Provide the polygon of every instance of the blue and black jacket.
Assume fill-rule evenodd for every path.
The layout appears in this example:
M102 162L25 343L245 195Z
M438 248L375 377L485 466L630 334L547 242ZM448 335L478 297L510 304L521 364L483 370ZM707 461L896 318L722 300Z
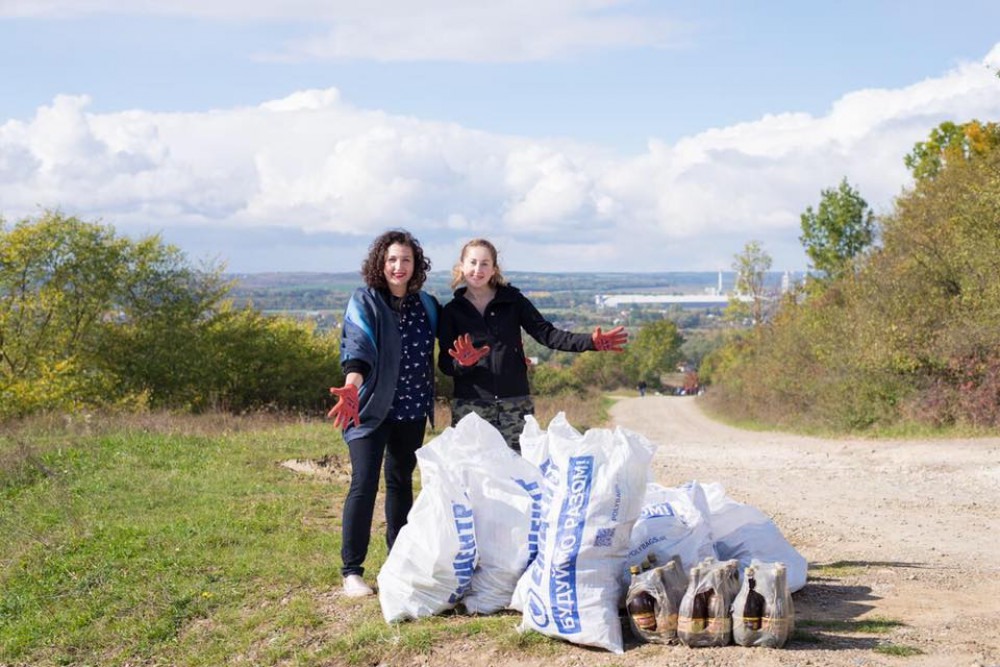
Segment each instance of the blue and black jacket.
M359 408L360 426L349 425L344 432L344 438L348 441L367 436L379 427L388 414L395 395L401 355L401 339L399 329L399 314L390 305L388 292L363 286L354 291L348 303L343 322L340 346L340 362L346 373L355 370L360 371L364 379L359 391ZM434 297L421 290L417 294L427 314L433 334L437 334L437 325L440 306ZM433 350L427 360L427 369L433 387ZM433 425L433 414L428 415Z

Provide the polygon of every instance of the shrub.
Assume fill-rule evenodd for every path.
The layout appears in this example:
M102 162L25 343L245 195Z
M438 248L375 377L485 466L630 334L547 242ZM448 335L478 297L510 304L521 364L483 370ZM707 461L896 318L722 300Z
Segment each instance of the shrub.
M539 396L550 396L570 394L581 396L585 393L585 387L580 380L570 369L551 365L545 364L532 367L529 377L533 394Z
M230 287L221 279L221 267L192 268L179 250L152 236L135 241L117 236L111 227L48 211L36 219L25 219L8 228L0 221L0 412L1 419L43 410L72 410L84 406L130 406L200 410L215 406L239 411L261 407L314 410L324 406L328 386L341 382L335 337L317 334L310 324L261 314L250 309L236 310L222 300Z
M715 385L714 400L732 415L800 426L816 424L843 430L856 430L911 419L937 425L959 423L995 428L1000 426L1000 282L995 279L1000 273L1000 146L969 159L953 161L902 195L891 213L880 220L883 246L869 253L857 267L826 286L785 300L771 322L739 336L705 357L700 374Z

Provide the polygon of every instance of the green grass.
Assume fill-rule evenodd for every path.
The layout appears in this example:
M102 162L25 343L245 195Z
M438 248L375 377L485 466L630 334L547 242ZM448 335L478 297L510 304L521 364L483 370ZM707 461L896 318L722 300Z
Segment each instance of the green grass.
M827 640L826 633L835 633L873 635L884 635L906 625L900 621L881 617L874 616L868 618L853 620L827 620L797 619L792 639L797 642L812 644L824 644ZM886 640L881 640L871 649L878 653L905 657L924 653L919 649L914 647L892 643Z
M6 464L0 471L0 533L6 537L0 545L0 661L39 664L119 664L154 658L182 664L218 664L231 654L248 652L265 639L271 656L293 649L297 636L324 622L318 596L339 583L337 505L344 489L335 484L300 478L276 464L282 459L343 451L343 443L326 424L283 426L238 433L213 435L152 433L131 429L91 436L33 437L27 447L24 438L0 440Z
M877 617L855 620L812 620L804 619L796 621L796 628L811 628L823 631L869 634L885 634L904 625L901 621Z
M398 660L402 656L428 655L433 651L439 652L451 642L460 640L491 648L501 653L517 652L521 655L549 655L565 645L533 632L519 634L515 629L520 620L518 616L507 614L487 617L437 616L418 621L388 625L380 617L376 603L373 615L365 618L330 642L320 657L340 656L347 664L377 664L391 657Z
M874 440L905 439L911 440L950 439L996 436L998 430L967 424L954 424L938 426L914 421L900 421L890 424L876 424L863 429L837 428L831 425L819 424L812 422L775 422L749 417L735 417L726 412L726 408L718 402L709 400L700 400L699 405L704 413L712 419L729 426L745 430L761 432L777 432L797 434L827 439L854 438L862 438Z
M796 627L793 632L791 639L795 642L814 644L819 644L825 641L823 635L803 630L798 627Z
M738 429L761 432L772 431L803 434L818 437L830 437L834 438L844 435L829 429L822 429L812 425L802 425L795 427L785 424L779 424L757 419L744 417L735 417L728 413L723 405L709 397L699 399L698 405L703 412L712 419L721 423Z
M878 653L900 657L907 657L924 654L920 648L904 645L889 643L877 645L873 650Z
M809 576L815 578L819 577L839 579L860 574L865 570L864 566L852 561L837 561L831 563L811 566L809 569Z
M459 641L502 654L546 656L571 650L567 645L535 633L517 633L518 616L508 614L486 617L449 615L394 625L384 623L377 599L352 600L336 595L339 585L340 510L347 485L337 477L319 478L294 473L278 464L290 458L317 459L327 455L347 470L346 446L329 424L211 416L204 418L149 416L86 424L54 422L20 428L0 425L0 586L0 664L65 665L163 664L201 666L228 664L293 665L398 663ZM385 558L384 541L375 536L365 568L376 573Z

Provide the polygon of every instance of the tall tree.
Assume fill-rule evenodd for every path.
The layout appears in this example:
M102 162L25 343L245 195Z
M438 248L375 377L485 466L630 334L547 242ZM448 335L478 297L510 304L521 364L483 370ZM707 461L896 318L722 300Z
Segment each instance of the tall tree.
M853 268L853 259L874 242L875 232L874 215L867 203L848 183L845 176L836 189L831 188L822 190L820 202L816 211L810 205L800 217L802 233L799 239L812 263L811 268L820 273L818 277L822 282L831 282Z
M750 319L753 324L760 324L763 320L765 303L767 298L764 282L765 273L772 267L772 258L763 248L758 240L750 240L741 252L735 255L732 267L736 274L735 290L726 309L726 316L733 319Z
M115 237L111 228L48 212L36 221L24 220L9 226L0 226L0 386L9 401L16 402L15 395L32 401L31 393L56 395L76 389L62 379L79 365L81 355L86 355L113 299L127 263L128 243Z
M684 339L678 331L675 323L668 319L662 319L643 324L633 340L627 347L626 363L630 366L630 374L632 381L645 380L656 387L661 384L661 375L672 371L674 367L682 358L680 349Z
M918 182L935 178L942 169L955 162L981 157L1000 145L1000 124L993 122L983 123L977 120L972 120L962 124L946 121L931 131L927 141L918 142L910 153L904 157L904 163Z

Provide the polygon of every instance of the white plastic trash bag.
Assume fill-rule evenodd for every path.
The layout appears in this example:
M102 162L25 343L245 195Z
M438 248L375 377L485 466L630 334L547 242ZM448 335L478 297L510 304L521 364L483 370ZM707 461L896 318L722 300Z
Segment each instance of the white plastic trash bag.
M655 483L647 483L642 510L632 530L625 562L620 575L623 586L628 584L628 567L640 564L650 552L656 553L658 563L664 563L674 555L679 556L685 573L696 564L708 557L716 558L709 518L710 511L702 487L696 483L690 482L680 487L668 487Z
M441 435L443 450L447 452L447 463L461 479L470 500L473 512L479 561L462 604L469 613L490 614L507 608L519 579L537 553L541 519L542 479L538 468L525 460L509 447L498 430L475 413L471 413Z
M416 452L423 486L408 515L407 523L400 531L391 551L377 577L380 604L385 622L393 622L433 615L454 607L469 587L478 559L475 526L471 502L461 482L443 462L448 453L441 450L444 444L439 437Z
M765 514L755 507L734 500L726 495L723 487L720 483L701 484L708 500L710 511L710 521L717 551L720 559L738 559L742 570L754 559L764 562L781 562L787 566L787 587L789 592L794 592L805 586L807 575L807 561L784 537L777 525Z
M572 429L561 412L553 419L545 438L538 448L548 452L541 465L544 477L542 507L542 525L538 555L520 580L514 597L523 602L521 630L535 630L543 634L581 644L622 652L621 626L618 616L618 602L622 591L618 575L623 564L632 527L642 506L648 469L654 447L644 437L619 427L614 430L593 429L581 436ZM529 416L525 432L537 431L537 423Z
M545 474L551 463L549 451L549 438L559 438L570 442L582 440L583 435L565 419L565 414L561 412L549 422L549 431L542 430L534 416L525 416L525 424L520 439L522 457L537 468L543 482L542 491L542 501L545 497ZM527 587L518 586L513 594L509 608L519 612L523 612ZM540 530L545 524L543 519Z
M564 413L558 413L564 415L562 419L554 418L549 425L549 432L542 429L535 418L530 415L525 417L525 425L520 436L521 456L527 461L543 472L549 459L549 449L548 445L550 432L563 438L571 440L581 439L582 435L565 420Z

